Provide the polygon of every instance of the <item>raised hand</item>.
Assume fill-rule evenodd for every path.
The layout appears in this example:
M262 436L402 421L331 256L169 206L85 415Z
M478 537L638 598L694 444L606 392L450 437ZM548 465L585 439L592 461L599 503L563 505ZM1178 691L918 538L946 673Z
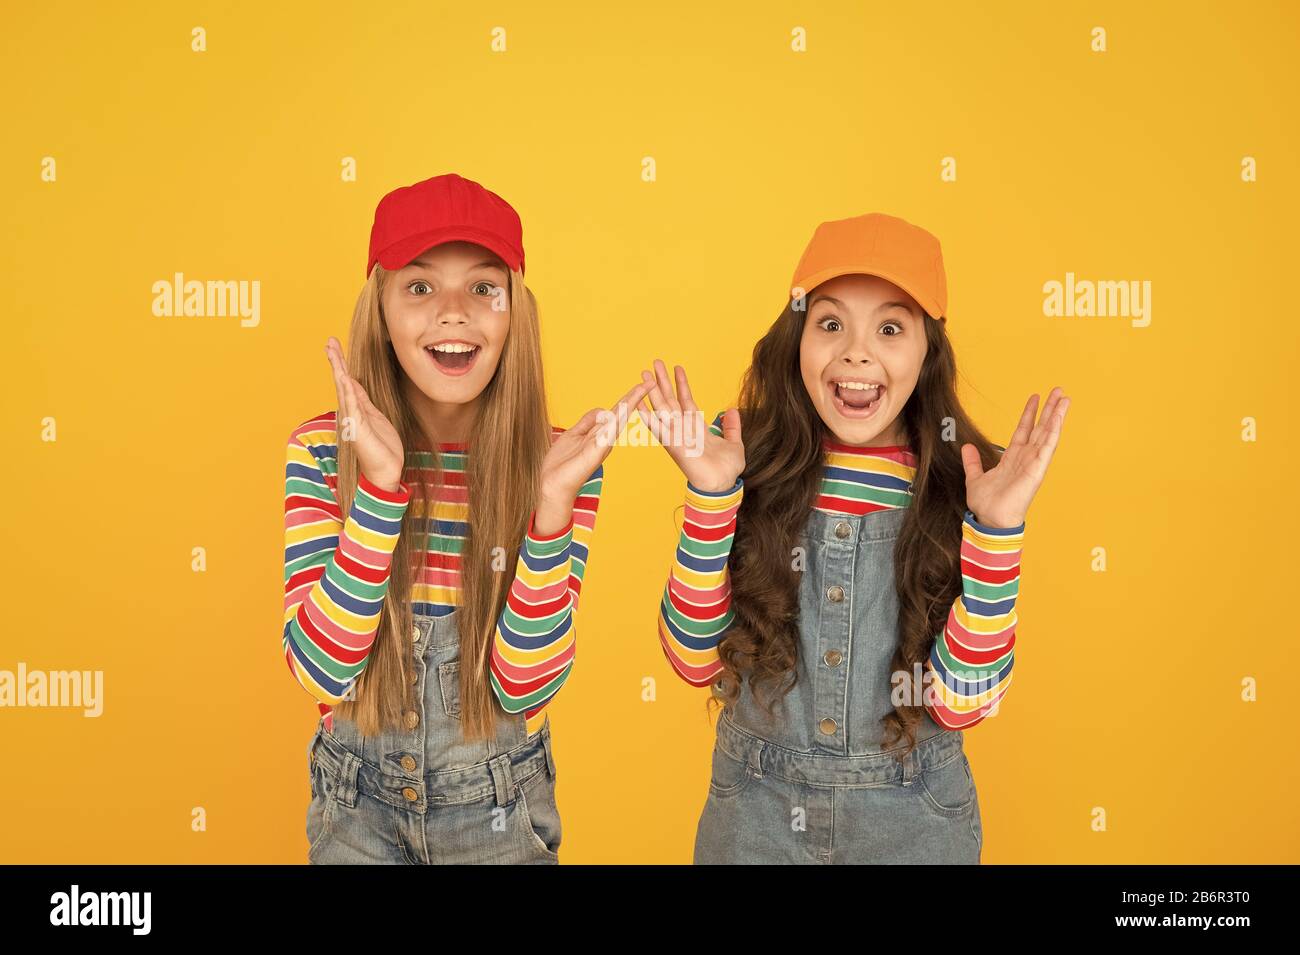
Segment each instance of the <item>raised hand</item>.
M977 449L971 443L963 444L961 451L965 473L967 506L981 524L998 528L1017 527L1024 522L1029 505L1044 479L1055 450L1070 401L1058 386L1051 391L1041 417L1034 423L1039 394L1034 393L1028 400L1012 439L995 466L987 471L983 471Z
M539 534L549 534L563 527L571 516L574 500L584 484L608 456L631 411L646 393L646 384L639 383L621 397L610 409L592 408L570 428L555 437L542 463L539 495L533 529Z
M666 450L693 486L705 492L722 492L731 490L744 469L745 460L739 411L734 408L727 409L722 418L722 436L713 435L693 399L685 370L681 365L675 365L676 395L664 363L657 358L654 362L654 374L643 370L642 374L653 409L644 399L638 407L638 415L654 437Z
M326 354L332 368L338 399L336 427L339 442L351 441L355 448L361 472L374 484L390 491L398 490L405 460L400 435L383 413L373 405L362 386L349 373L338 338L331 336L327 339Z

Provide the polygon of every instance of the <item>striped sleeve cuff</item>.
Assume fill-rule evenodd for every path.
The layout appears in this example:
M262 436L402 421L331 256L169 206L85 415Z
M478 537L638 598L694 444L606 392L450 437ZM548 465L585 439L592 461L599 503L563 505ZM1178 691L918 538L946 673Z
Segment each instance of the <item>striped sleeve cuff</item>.
M390 491L383 488L370 481L363 472L358 472L358 487L381 504L404 505L408 504L411 496L410 488L405 484L399 481L399 488L395 491Z
M730 489L723 491L707 491L697 488L688 480L686 487L686 502L702 510L719 511L724 510L737 504L741 498L743 490L743 479L738 477L735 483Z
M543 535L536 532L535 527L536 511L530 517L525 537L525 541L534 553L543 554L562 550L571 538L574 527L574 520L572 514L567 524L562 528L553 534Z
M966 510L963 524L973 532L976 539L981 536L993 539L997 539L1006 544L1006 538L1015 538L1023 536L1026 524L1023 520L1018 526L1009 528L1000 528L989 526L979 523L972 511ZM965 528L963 533L966 537Z

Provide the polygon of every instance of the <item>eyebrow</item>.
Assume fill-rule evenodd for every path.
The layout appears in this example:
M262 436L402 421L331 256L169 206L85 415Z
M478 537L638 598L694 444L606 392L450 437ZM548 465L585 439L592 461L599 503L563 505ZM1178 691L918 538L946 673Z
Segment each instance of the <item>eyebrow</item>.
M908 303L901 301L890 301L881 304L874 312L879 313L885 311L891 308L898 307L903 309L914 315L912 308ZM816 293L809 303L809 307L819 301L824 300L835 304L841 308L847 309L843 302L831 296L821 293Z
M471 270L486 268L496 269L504 272L505 268L498 262L493 260L485 260L471 267ZM418 266L428 270L432 270L432 263L421 259L416 259L408 263L408 267L413 266Z

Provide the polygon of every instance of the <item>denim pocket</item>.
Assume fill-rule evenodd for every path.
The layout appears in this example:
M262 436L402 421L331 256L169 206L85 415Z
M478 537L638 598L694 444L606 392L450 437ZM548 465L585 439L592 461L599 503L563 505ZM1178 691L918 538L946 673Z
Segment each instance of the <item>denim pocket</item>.
M561 822L555 798L553 781L544 768L534 774L532 778L520 784L517 794L517 800L521 818L535 847L549 860L558 861L558 853L562 836Z
M921 791L929 808L944 816L959 816L970 810L975 798L975 788L965 753L959 752L944 763L926 770L919 777Z
M308 859L316 851L329 833L334 819L337 802L336 796L341 769L341 765L332 758L322 760L320 748L315 748L309 758L311 798L306 815L306 833L308 841Z
M460 687L459 666L459 661L451 661L438 665L439 682L446 715L456 719L460 719L460 708L459 691Z
M720 745L715 744L713 754L709 791L716 797L729 797L742 791L753 777L747 764L726 752Z

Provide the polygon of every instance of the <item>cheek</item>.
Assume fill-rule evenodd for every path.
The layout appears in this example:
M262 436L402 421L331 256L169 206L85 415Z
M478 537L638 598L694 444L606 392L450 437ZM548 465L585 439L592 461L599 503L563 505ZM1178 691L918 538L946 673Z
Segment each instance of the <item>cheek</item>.
M900 360L895 363L897 374L893 376L905 381L914 386L919 377L926 354L924 341L919 348L912 348L905 354L899 356Z
M383 311L383 320L387 334L396 348L415 347L422 324L417 314L401 304L385 301Z
M504 347L509 331L509 313L494 312L489 309L484 317L482 327L488 348L494 352L499 353Z
M821 354L822 350L810 344L805 338L801 343L800 352L800 369L803 383L811 398L816 402L821 400L823 391L821 383L821 378L827 359L825 355Z

